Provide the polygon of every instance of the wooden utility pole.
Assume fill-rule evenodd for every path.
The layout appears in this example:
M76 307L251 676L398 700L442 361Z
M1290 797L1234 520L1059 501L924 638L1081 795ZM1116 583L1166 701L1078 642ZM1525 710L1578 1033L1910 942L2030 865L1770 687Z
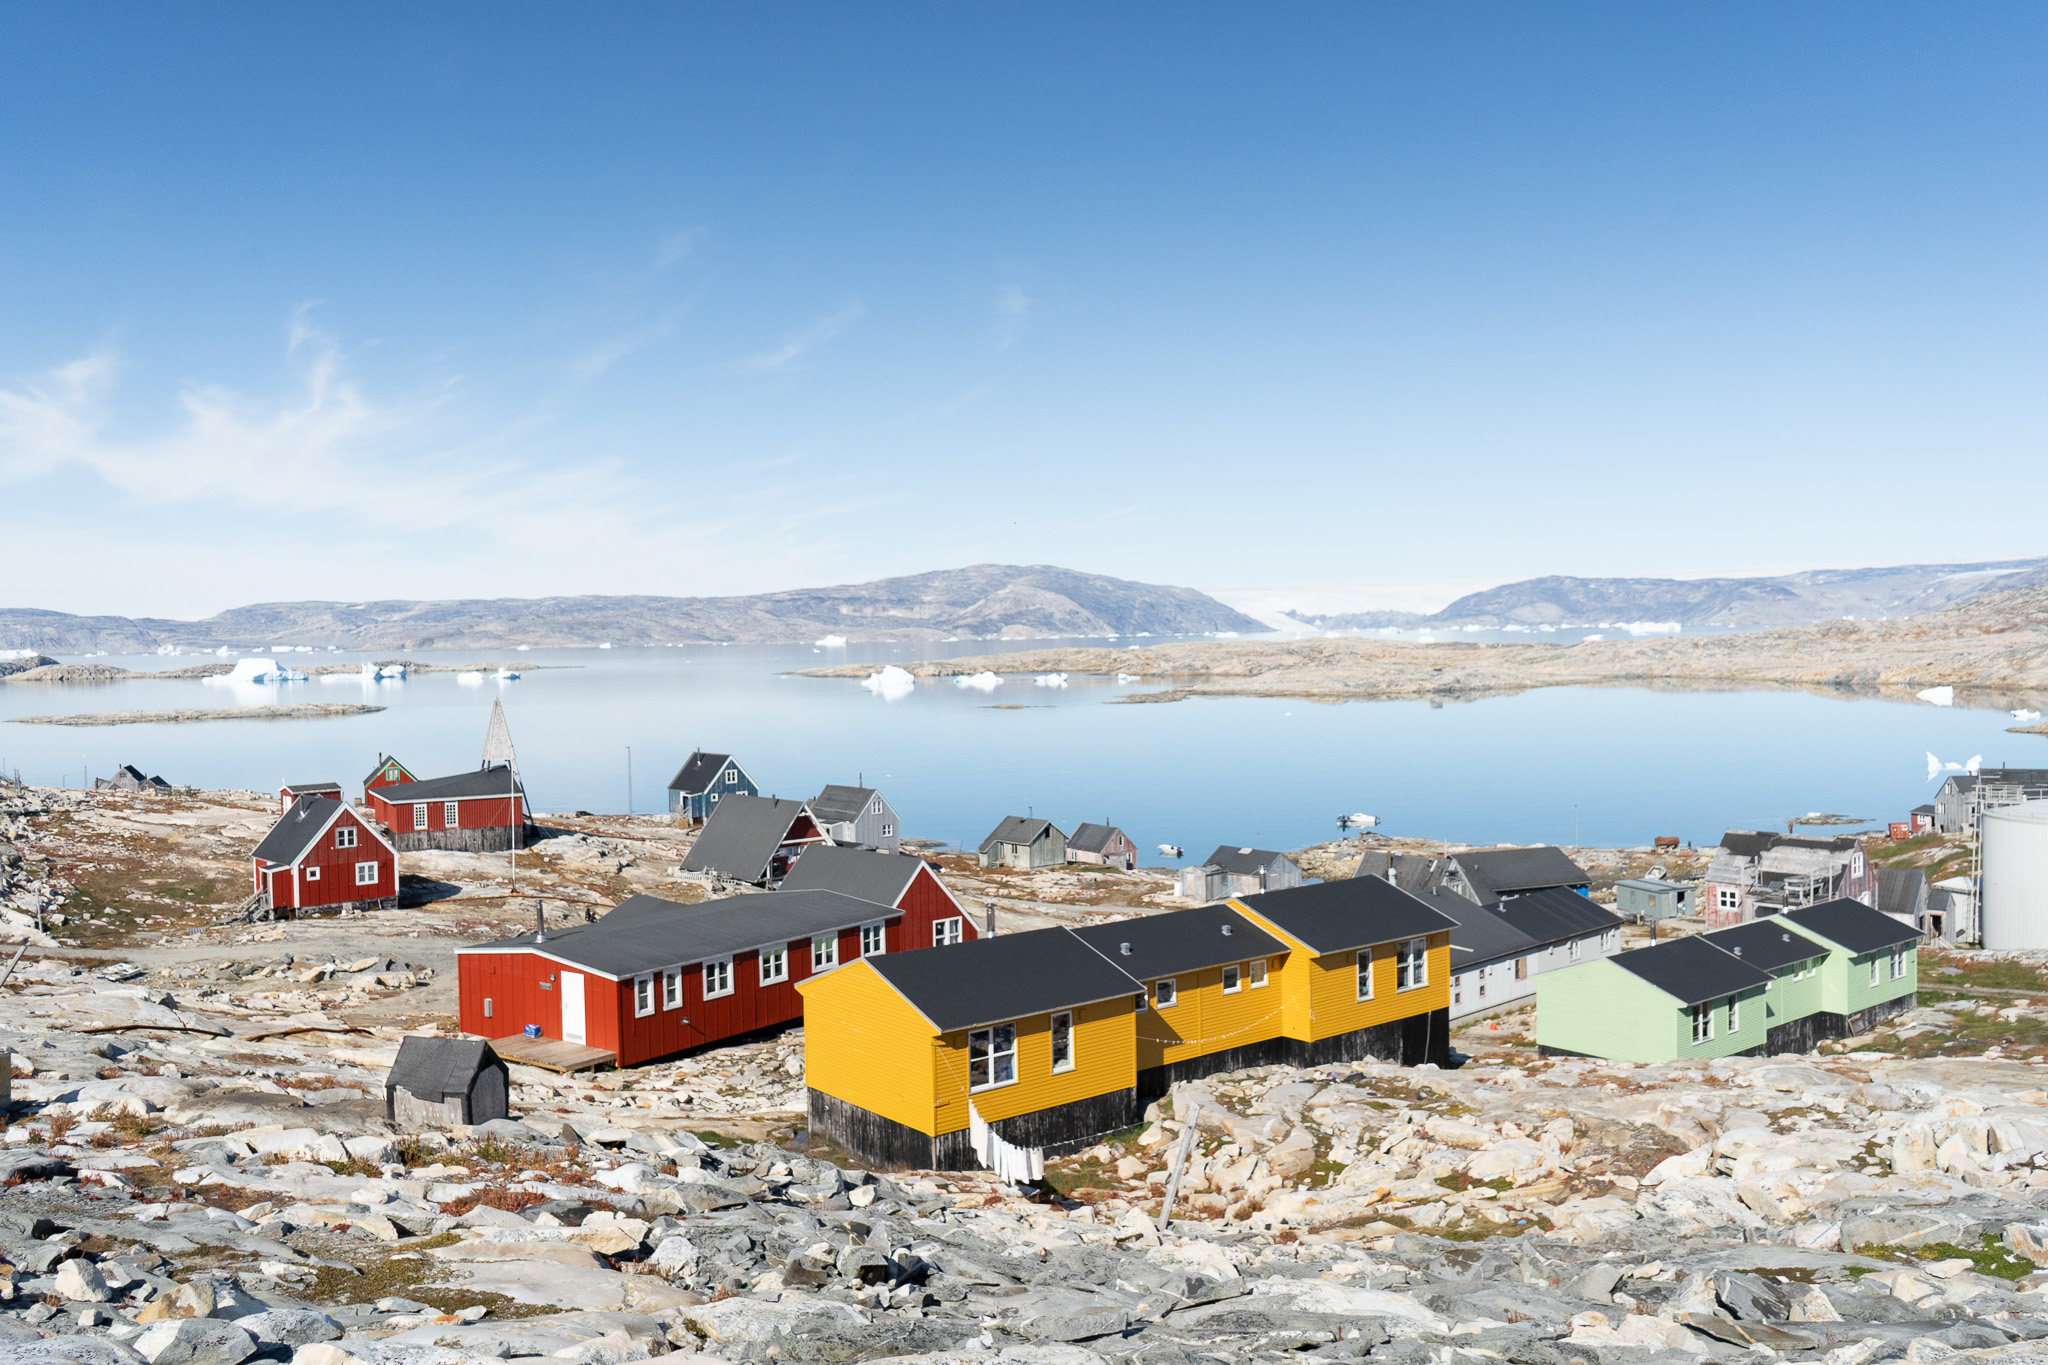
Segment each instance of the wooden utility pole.
M1158 1229L1163 1232L1168 1229L1171 1219L1171 1212L1177 1198L1178 1190L1196 1131L1192 1111L1184 1121L1184 1130L1173 1160L1158 1219Z

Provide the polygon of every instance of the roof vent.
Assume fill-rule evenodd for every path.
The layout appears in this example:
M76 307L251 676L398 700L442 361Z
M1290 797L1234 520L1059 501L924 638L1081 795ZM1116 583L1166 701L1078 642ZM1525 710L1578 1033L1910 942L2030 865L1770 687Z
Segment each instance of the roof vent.
M1735 945L1732 950L1734 955L1738 957L1742 956L1743 950L1740 945Z
M1788 932L1781 935L1784 942L1791 942L1791 937Z
M1120 943L1120 954L1126 956L1131 955L1132 951L1131 945L1128 941Z
M1249 847L1242 847L1238 850L1241 855L1250 855L1254 850Z
M1231 936L1233 932L1233 927L1230 923L1225 923L1220 926L1223 936Z

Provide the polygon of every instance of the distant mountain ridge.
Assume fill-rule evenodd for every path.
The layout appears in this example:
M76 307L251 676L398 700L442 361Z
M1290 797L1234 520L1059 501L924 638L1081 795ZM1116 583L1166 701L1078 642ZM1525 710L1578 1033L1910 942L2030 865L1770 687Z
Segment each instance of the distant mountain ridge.
M1868 620L1923 614L2013 589L2048 584L2048 558L1813 571L1773 577L1695 579L1540 577L1468 594L1435 613L1371 612L1313 615L1294 613L1295 619L1323 629L1373 629L1387 627L1527 627L1663 622L1690 627L1762 628L1813 624L1846 617Z
M1265 625L1192 588L1146 584L1050 566L982 565L863 583L726 598L584 596L523 599L262 603L223 612L201 621L75 615L25 608L0 608L0 649L32 649L55 654L152 652L165 647L200 650L298 645L355 649L542 647L724 642L805 643L836 635L851 640L1088 637L1265 632Z

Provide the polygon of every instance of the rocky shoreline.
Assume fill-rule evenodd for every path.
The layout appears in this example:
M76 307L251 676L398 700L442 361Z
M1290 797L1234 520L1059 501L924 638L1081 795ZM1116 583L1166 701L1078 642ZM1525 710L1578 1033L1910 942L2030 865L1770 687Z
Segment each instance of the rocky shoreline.
M265 706L169 710L157 711L129 710L15 717L11 723L69 726L102 726L132 724L182 723L221 720L298 720L346 717L381 712L385 707L358 703L297 703Z

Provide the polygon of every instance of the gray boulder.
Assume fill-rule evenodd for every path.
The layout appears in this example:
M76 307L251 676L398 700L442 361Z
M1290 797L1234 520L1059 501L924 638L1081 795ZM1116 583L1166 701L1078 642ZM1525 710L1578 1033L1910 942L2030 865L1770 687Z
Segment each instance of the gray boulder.
M127 1346L102 1338L82 1336L64 1336L0 1345L0 1365L142 1365L143 1358Z
M334 1319L316 1311L293 1309L273 1309L236 1318L233 1325L248 1333L263 1345L288 1345L294 1347L310 1343L336 1340L343 1335L343 1328Z
M211 1318L189 1318L157 1323L142 1333L134 1342L135 1351L152 1365L238 1365L256 1351L257 1344L250 1334L234 1324Z

